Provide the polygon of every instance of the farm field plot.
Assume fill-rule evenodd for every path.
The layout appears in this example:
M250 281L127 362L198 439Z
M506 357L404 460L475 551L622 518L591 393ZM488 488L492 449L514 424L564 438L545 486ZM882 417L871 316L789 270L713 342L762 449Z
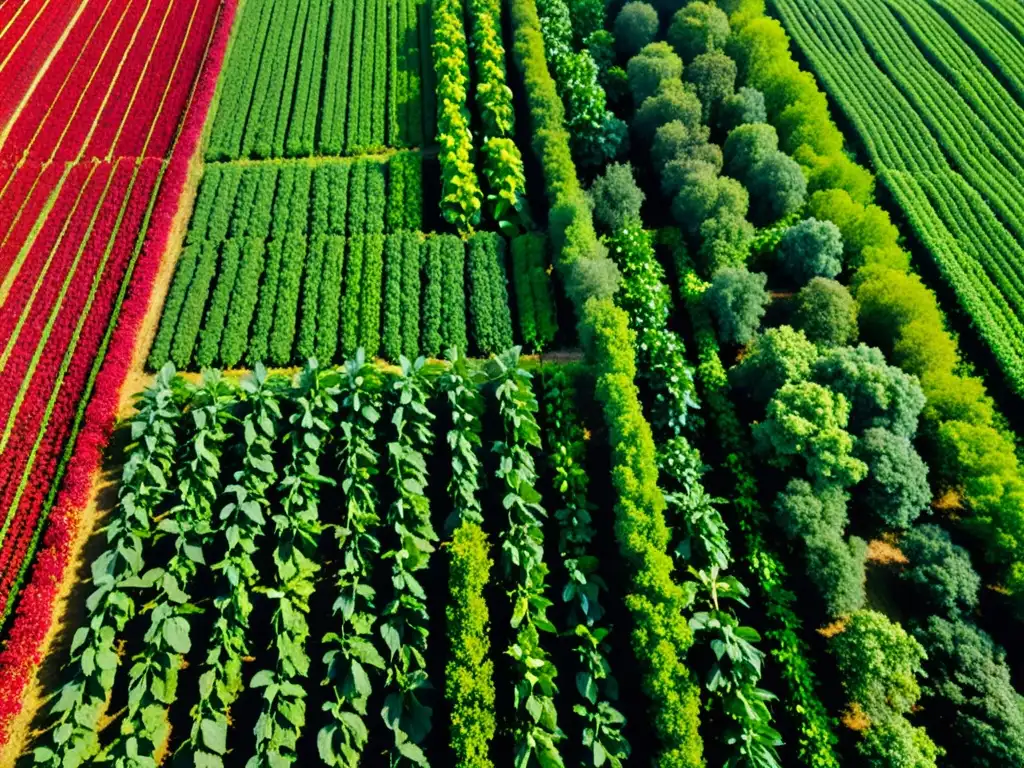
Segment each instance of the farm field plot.
M1024 387L1024 294L1019 276L1024 257L1020 211L1021 198L1019 163L1024 110L941 18L926 4L914 2L897 6L869 0L833 0L812 6L799 0L778 0L774 6L859 134L882 178L990 347L1014 388ZM921 36L912 38L897 18L897 13ZM942 66L931 66L937 54Z
M424 109L422 85L430 70L429 28L420 21L426 19L427 4L421 0L333 0L322 2L300 2L296 0L254 0L246 3L234 47L226 68L219 109L213 120L206 156L208 160L353 154L389 147L416 147L433 138L430 109Z

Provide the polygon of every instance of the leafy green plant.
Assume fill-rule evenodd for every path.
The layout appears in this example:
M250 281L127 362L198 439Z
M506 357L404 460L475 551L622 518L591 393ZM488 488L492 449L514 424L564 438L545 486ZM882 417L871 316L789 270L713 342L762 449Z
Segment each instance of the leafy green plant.
M64 669L65 681L57 692L49 711L53 727L38 740L32 755L35 765L57 768L85 763L99 748L99 722L116 679L121 660L116 651L116 638L137 611L133 592L139 584L144 567L143 544L152 534L152 521L172 494L170 483L178 445L176 429L180 415L173 388L174 366L163 365L153 385L142 393L137 402L137 412L130 422L130 438L118 493L118 504L105 533L107 548L91 565L93 590L86 601L88 621L76 630L71 643L70 660Z
M254 238L247 238L241 241L241 261L232 294L226 322L220 344L220 361L226 368L234 367L242 358L249 343L249 330L256 308L259 296L259 286L264 266L264 243Z
M318 565L314 558L322 526L319 517L320 486L331 481L320 473L320 460L338 408L338 373L319 369L315 361L310 361L299 374L296 390L288 394L295 409L288 417L290 427L285 437L289 453L278 487L282 497L280 511L273 516L275 545L273 559L276 572L273 586L261 589L273 605L272 634L276 655L274 666L257 672L250 682L250 688L260 690L262 695L261 713L255 727L254 754L247 763L247 768L256 768L287 765L296 761L296 743L306 723L304 679L308 676L310 661L306 651L309 630L307 616Z
M391 381L391 400L395 409L390 423L394 429L387 445L387 471L395 495L385 514L385 531L389 532L380 559L391 564L392 599L382 608L379 631L387 650L387 693L381 715L395 737L391 764L429 765L421 746L430 730L432 709L423 702L425 692L431 688L426 669L429 618L426 603L426 593L415 574L427 568L437 536L432 527L426 490L427 478L426 457L433 438L431 427L434 417L428 406L432 385L424 357L411 362L403 356L400 360L401 375Z
M600 599L608 587L598 571L599 563L593 552L594 527L592 521L592 505L587 498L588 477L583 461L585 451L584 436L575 405L575 392L570 377L561 370L544 379L545 438L548 446L547 455L553 471L553 487L561 505L554 513L559 526L559 551L567 572L568 580L562 591L562 600L569 604L566 633L573 637L573 652L578 660L576 675L577 702L573 706L573 712L584 720L583 745L587 751L587 765L621 767L630 755L630 746L622 731L626 718L613 706L618 696L618 683L611 673L606 639L610 629L600 624L605 612Z
M317 740L320 758L329 766L357 766L368 738L367 703L372 691L371 674L384 669L386 663L371 639L377 611L374 605L375 591L370 580L372 568L380 549L377 533L380 521L377 511L378 500L374 484L380 457L373 444L380 416L382 380L361 349L342 368L339 422L336 436L343 515L335 531L341 566L335 582L337 597L333 605L335 629L324 636L326 676L323 684L331 686L331 698L323 704L331 722L320 730Z
M507 526L502 529L502 568L513 605L511 627L517 632L514 641L506 652L513 660L512 678L515 682L513 736L515 747L514 766L524 768L534 762L550 767L565 765L557 747L564 735L558 726L554 699L556 670L540 641L542 632L554 632L555 628L545 613L552 603L545 595L548 569L544 561L542 520L547 516L535 487L537 475L531 450L541 447L540 433L535 414L539 407L532 390L531 374L519 367L519 347L514 347L489 362L497 385L495 396L503 426L503 439L494 444L493 449L500 461L495 475L503 485L503 504L508 516Z
M220 508L215 534L224 540L223 556L211 567L220 573L219 591L214 600L215 619L199 684L199 697L191 712L193 726L189 737L176 754L187 755L193 764L216 768L225 765L229 710L243 688L242 661L250 652L249 636L253 594L259 583L259 572L253 561L270 509L267 493L279 477L273 462L278 424L281 418L279 395L262 365L257 365L252 376L242 381L246 411L242 421L245 446L241 467L234 475L234 483L223 489L228 501Z

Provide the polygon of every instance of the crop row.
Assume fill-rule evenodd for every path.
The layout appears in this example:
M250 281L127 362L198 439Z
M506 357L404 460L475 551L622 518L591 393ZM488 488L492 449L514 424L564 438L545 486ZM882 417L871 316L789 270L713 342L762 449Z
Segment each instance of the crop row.
M871 62L848 19L826 3L812 9L800 0L778 0L777 6L796 41L803 47L819 75L860 134L874 162L884 172L880 175L902 207L916 233L921 236L966 310L972 315L983 338L988 343L1014 388L1024 387L1024 351L1020 349L1022 292L1015 265L1024 258L1019 244L1002 225L976 189L949 167L936 143L913 108L883 73Z
M436 355L450 346L468 347L486 355L512 344L512 331L505 263L505 240L491 233L477 233L467 245L453 235L427 237L407 230L390 234L376 233L304 237L288 235L266 241L249 237L190 243L182 253L149 358L149 366L157 370L170 359L180 368L267 363L279 366L314 356L326 363L359 349L395 361L404 353Z
M107 549L94 562L87 620L77 627L59 693L47 715L55 726L39 737L32 755L36 765L55 766L104 754L152 758L170 731L169 749L196 764L219 766L245 761L291 761L308 746L333 767L384 751L398 765L426 765L451 751L474 766L497 765L496 711L508 712L509 744L520 764L565 765L562 755L600 748L619 759L630 753L620 734L626 719L610 705L616 687L607 663L609 619L602 606L619 599L615 585L603 586L591 543L609 523L587 490L581 423L570 378L557 378L545 388L545 421L552 429L549 461L543 450L534 383L511 349L484 367L472 367L452 351L445 363L402 362L400 373L384 372L358 355L337 369L308 366L290 380L258 369L238 386L212 370L196 385L174 378L169 365L138 401L116 506L107 529ZM574 710L555 699L561 679L552 658L570 658L576 648ZM101 729L110 695L131 690L117 728ZM547 564L543 539L554 532L572 561ZM564 490L550 500L567 505L550 519L540 491L550 478ZM438 611L444 613L447 633L437 633ZM452 707L452 718L437 718L438 706ZM321 642L327 651L322 660L312 653ZM484 516L493 503L505 513ZM580 586L579 568L592 580Z
M420 229L423 223L421 158L416 153L400 153L385 161L367 159L245 165L216 163L207 166L197 197L185 243L190 244L205 241L217 243L229 238L243 237L264 240L294 237L348 236Z
M955 28L958 34L966 40L987 60L994 71L998 72L1016 93L1019 98L1024 98L1024 50L1020 43L1021 30L1024 30L1024 23L1014 31L1014 25L1008 16L1000 19L999 11L991 12L984 4L965 2L961 0L947 0L940 5L944 15ZM1024 13L1020 13L1020 20L1024 22Z
M421 52L419 29L422 16L423 0L319 0L315 2L256 0L246 4L227 69L206 155L208 160L354 154L380 148L422 145L425 133L422 86L430 55Z
M23 159L70 161L93 157L106 158L168 155L216 20L218 4L209 0L180 0L158 5L139 0L114 5L100 0L89 0L14 122L0 148L0 161L7 162ZM64 16L61 4L51 3L44 13Z

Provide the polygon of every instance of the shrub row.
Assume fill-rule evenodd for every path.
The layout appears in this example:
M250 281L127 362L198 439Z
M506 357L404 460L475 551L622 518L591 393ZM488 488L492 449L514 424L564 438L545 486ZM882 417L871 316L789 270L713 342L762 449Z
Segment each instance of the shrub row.
M557 319L550 280L547 270L546 238L537 232L516 237L511 242L512 275L520 330L524 343L533 350L541 351L553 342L557 333Z
M220 104L212 125L206 160L352 154L389 146L418 146L422 144L422 83L425 63L420 53L418 35L420 0L389 3L384 0L340 0L311 4L293 0L276 4L271 0L254 0L242 12L237 39L225 68Z
M442 178L441 212L444 218L461 234L471 233L480 220L482 195L475 172L473 140L469 125L469 112L467 106L469 76L468 53L463 22L464 8L461 0L440 0L432 4L434 39L432 49L439 104L437 137Z
M469 302L471 314L474 339L477 347L485 355L495 354L512 346L512 327L507 288L505 240L493 233L479 232L472 236L468 243Z
M388 235L385 247L385 272L382 343L384 357L396 362L402 354L413 360L420 353L420 341L421 251L428 246L421 242L416 234L406 232Z

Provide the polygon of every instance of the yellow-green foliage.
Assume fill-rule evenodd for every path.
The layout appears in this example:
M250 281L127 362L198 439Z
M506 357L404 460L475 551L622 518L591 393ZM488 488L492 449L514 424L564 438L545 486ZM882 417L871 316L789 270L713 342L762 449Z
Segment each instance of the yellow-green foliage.
M486 533L475 523L463 522L455 531L447 548L450 554L449 588L450 594L446 610L448 637L452 654L445 668L445 695L451 706L450 734L452 748L456 756L456 765L462 768L488 768L493 765L488 753L495 729L494 706L493 663L490 658L489 614L483 591L488 581L493 561L489 555L489 545Z

